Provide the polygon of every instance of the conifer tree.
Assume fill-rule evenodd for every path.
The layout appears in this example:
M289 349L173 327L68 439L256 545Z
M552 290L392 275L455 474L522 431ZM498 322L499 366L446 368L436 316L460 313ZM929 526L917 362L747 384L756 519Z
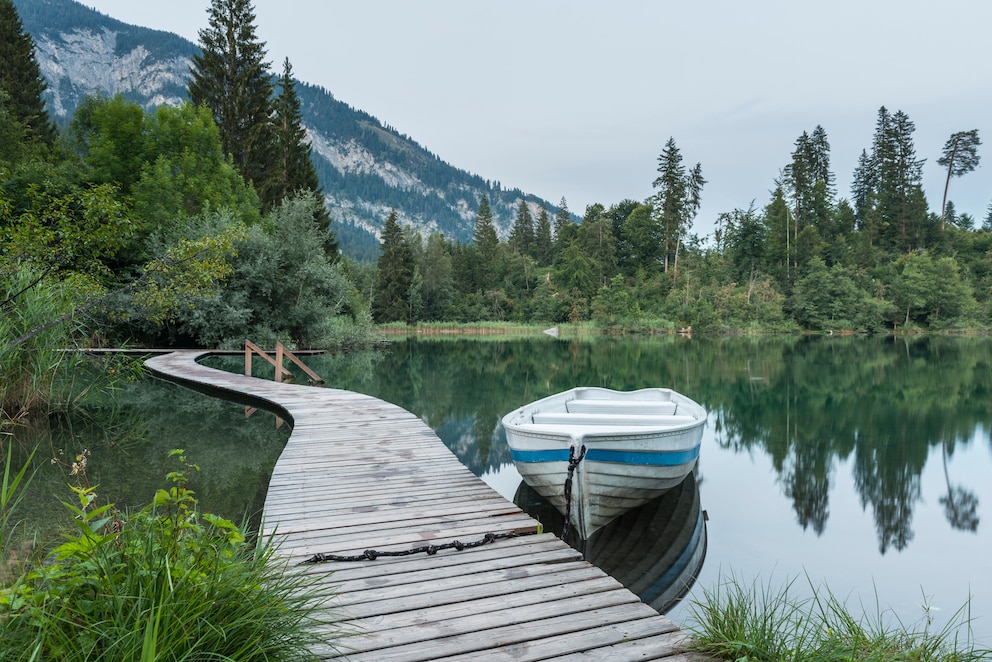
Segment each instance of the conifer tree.
M312 161L312 151L303 126L299 99L296 94L290 61L286 58L283 65L283 73L278 82L278 92L274 102L275 140L278 165L276 192L280 197L286 197L300 190L320 192L319 180Z
M312 149L303 126L300 102L296 93L290 60L285 58L283 72L278 84L278 93L274 101L275 144L278 161L276 177L272 193L277 200L289 197L300 191L312 191L322 202L314 220L325 235L325 253L333 260L337 260L339 248L336 238L330 227L331 219L324 202L325 196L312 160Z
M904 253L914 249L924 247L924 234L927 215L926 203L922 188L922 170L926 159L917 159L912 137L916 126L903 111L897 111L888 122L885 134L880 137L880 143L875 161L879 170L878 203L883 235L888 246L893 247Z
M264 209L269 209L279 201L273 171L275 143L273 122L272 87L267 69L265 45L257 39L254 8L251 0L212 0L208 10L209 26L199 32L201 54L194 56L188 93L193 104L209 108L219 129L223 149L246 179L255 186Z
M571 223L571 217L565 197L562 197L559 206L558 211L555 217L554 230L555 239L557 239L559 234L563 227Z
M851 193L852 203L854 207L855 219L858 229L863 230L865 226L865 221L868 213L874 203L873 199L877 185L876 178L877 172L873 161L866 149L862 151L852 178Z
M670 269L677 274L677 258L683 241L686 237L701 203L701 190L706 181L702 176L701 164L697 163L691 171L687 172L682 162L682 156L673 138L669 138L662 153L658 158L658 177L654 180L653 187L659 190L648 201L654 205L656 216L664 234L664 250L663 263L666 274Z
M495 281L497 256L499 248L499 241L493 221L493 216L487 196L483 194L480 203L473 235L473 243L475 258L475 289L485 289Z
M571 218L571 214L567 205L566 199L562 197L555 218L554 225L553 248L553 256L552 261L557 262L560 258L564 249L571 241L575 237L576 226Z
M515 253L521 255L530 255L534 238L534 234L533 219L526 201L522 199L519 203L515 220L508 241L511 250Z
M56 130L47 113L43 96L46 86L34 55L34 43L30 35L25 32L16 8L11 0L0 0L0 90L6 93L7 97L4 102L13 119L26 127L28 135L50 145L55 144Z
M866 245L903 252L925 247L928 233L927 221L928 213L922 186L922 170L925 159L917 159L912 137L916 126L902 110L892 114L883 105L878 112L871 154L863 153L854 174L852 188L856 219L866 238Z
M553 256L553 247L550 218L546 204L542 203L541 210L538 216L535 232L533 256L539 266L550 266Z
M974 170L980 162L980 157L977 153L977 149L981 144L977 128L973 130L953 133L945 144L941 158L936 162L940 165L947 167L947 173L943 198L941 216L941 229L945 228L948 190L951 176L960 176Z
M792 155L792 162L784 169L783 182L787 187L793 203L793 213L795 222L794 239L803 228L810 226L817 228L822 235L829 222L834 192L833 182L834 178L830 168L830 149L825 130L819 124L810 136L806 131L795 141L796 148Z
M372 315L377 323L399 322L411 322L410 292L414 274L414 263L412 251L404 233L398 222L397 211L393 209L387 219L383 229L380 255L378 259L376 285L372 307Z

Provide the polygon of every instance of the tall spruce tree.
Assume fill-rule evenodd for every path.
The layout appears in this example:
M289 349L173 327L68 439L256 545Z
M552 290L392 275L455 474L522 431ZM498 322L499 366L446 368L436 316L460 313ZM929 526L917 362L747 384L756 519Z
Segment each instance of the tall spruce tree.
M372 315L376 322L380 323L412 321L412 312L410 304L410 294L414 273L414 262L412 250L402 229L399 224L396 212L393 208L383 228L380 255L378 259L376 285L372 307Z
M854 209L856 226L859 230L864 230L866 218L874 203L874 199L877 186L877 170L873 161L867 150L862 150L852 178L851 191L851 198Z
M286 58L283 64L283 73L278 82L278 91L273 103L275 126L275 142L278 167L275 191L280 197L286 197L300 190L319 192L320 186L318 176L312 161L312 150L306 136L306 132L302 124L301 106L296 93L290 60Z
M533 219L526 200L521 199L517 211L514 224L509 235L508 242L510 249L515 253L522 255L530 255L534 241L534 232Z
M876 162L879 168L879 188L878 201L882 224L883 235L889 246L905 253L917 248L925 248L925 228L927 217L927 208L922 186L922 173L925 159L917 159L912 136L916 126L901 109L891 116L886 135L882 136L879 152Z
M16 8L11 0L0 0L0 89L7 94L3 101L13 119L26 127L28 136L40 140L49 145L55 142L56 130L46 110L43 96L46 86L34 55L34 43L30 35L25 32Z
M271 209L279 200L279 189L274 175L275 155L275 141L273 120L272 85L269 76L264 42L259 41L256 35L254 7L251 0L212 0L208 11L209 23L207 28L199 31L201 53L194 56L188 93L193 104L209 108L219 128L222 146L242 175L255 186L264 209Z
M474 278L474 289L485 289L493 285L496 277L499 246L499 241L493 221L493 214L487 197L484 193L479 205L472 241L475 259Z
M658 176L652 184L657 191L648 201L654 205L655 215L662 229L664 238L664 250L663 263L666 274L670 269L677 274L677 261L681 246L690 229L701 202L701 190L706 181L702 175L701 164L697 163L693 169L687 172L682 162L682 156L673 138L670 137L658 159Z
M549 213L546 204L542 203L536 224L533 251L533 257L539 266L549 266L553 258L553 247L551 225Z
M916 126L903 111L891 113L883 106L878 111L871 153L862 154L852 180L852 196L854 201L856 220L865 237L867 246L905 253L914 249L926 247L928 236L928 210L922 187L922 169L926 159L917 159L912 136Z
M554 228L553 227L555 239L557 239L559 234L563 227L571 223L571 215L567 203L566 198L562 197L555 217Z
M288 198L300 191L311 191L322 201L314 220L325 235L325 253L333 260L337 260L339 248L336 238L330 227L331 219L324 202L325 197L312 158L312 149L303 126L300 101L296 93L290 60L285 58L283 68L283 73L278 82L278 92L273 104L275 125L275 145L278 164L272 194L278 199Z
M834 178L830 168L830 147L825 130L819 124L811 135L804 131L796 141L791 163L784 169L783 182L787 187L793 206L793 213L795 222L794 235L809 225L823 232L823 228L828 225L834 192Z

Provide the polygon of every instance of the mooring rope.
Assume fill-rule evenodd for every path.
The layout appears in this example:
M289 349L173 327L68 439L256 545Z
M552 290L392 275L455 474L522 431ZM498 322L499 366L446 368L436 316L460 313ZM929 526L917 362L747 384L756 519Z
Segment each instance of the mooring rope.
M583 444L577 457L575 454L575 447L571 445L567 477L564 484L565 510L564 519L564 523L560 539L565 541L569 532L573 473L584 457L587 449Z
M424 552L428 555L434 555L439 551L447 549L455 549L459 551L482 546L500 539L512 538L521 535L527 535L514 532L496 533L486 533L479 541L464 543L457 540L439 545L428 545L400 551L388 551L366 550L361 554L348 556L320 553L315 554L306 560L302 561L297 565L311 564L335 561L348 562L370 560L375 560L379 557L392 557L407 556Z

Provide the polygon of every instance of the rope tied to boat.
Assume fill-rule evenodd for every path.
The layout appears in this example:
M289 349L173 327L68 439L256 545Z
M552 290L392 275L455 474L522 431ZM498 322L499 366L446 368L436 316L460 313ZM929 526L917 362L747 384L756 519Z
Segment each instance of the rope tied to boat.
M576 449L574 445L570 447L567 475L564 485L565 508L563 529L560 538L562 540L566 540L570 526L570 517L573 475L575 470L584 458L587 449L585 445L582 445L578 455L575 454Z
M460 551L485 545L500 539L516 537L522 534L513 531L501 533L487 533L479 540L472 542L462 542L457 540L439 545L425 545L407 550L395 551L388 551L366 550L362 553L357 555L341 555L317 553L297 565L313 564L336 561L337 562L351 562L369 560L373 561L380 557L394 557L407 556L420 553L425 553L431 557L439 551L449 549Z

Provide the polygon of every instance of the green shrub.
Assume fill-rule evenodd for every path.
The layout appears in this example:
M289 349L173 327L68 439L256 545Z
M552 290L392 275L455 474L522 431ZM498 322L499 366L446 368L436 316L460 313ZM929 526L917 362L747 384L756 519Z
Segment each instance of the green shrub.
M189 463L182 451L173 451L183 468L167 475L173 486L157 491L152 504L128 517L115 511L112 505L96 505L96 487L86 484L86 452L82 452L71 466L78 485L71 486L75 499L64 506L72 513L78 529L48 555L45 563L36 564L7 586L0 586L0 660L312 660L311 647L325 640L331 628L317 619L326 595L314 576L291 570L278 555L276 543L268 539L249 542L246 530L221 517L199 512L194 494L187 486L187 473L198 469Z

